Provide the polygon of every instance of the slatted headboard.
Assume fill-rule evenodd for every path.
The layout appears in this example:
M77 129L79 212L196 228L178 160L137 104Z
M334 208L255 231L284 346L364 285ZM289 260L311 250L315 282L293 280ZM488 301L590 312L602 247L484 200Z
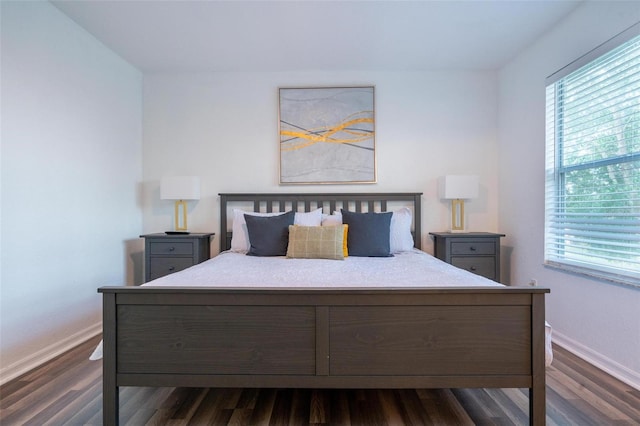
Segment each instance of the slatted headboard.
M231 249L231 234L228 218L233 217L231 213L233 208L251 209L255 212L284 212L290 210L304 212L308 212L322 207L324 213L329 214L342 208L357 212L380 212L391 211L396 208L405 206L411 208L413 220L412 231L414 242L414 247L421 249L421 193L220 193L220 251Z

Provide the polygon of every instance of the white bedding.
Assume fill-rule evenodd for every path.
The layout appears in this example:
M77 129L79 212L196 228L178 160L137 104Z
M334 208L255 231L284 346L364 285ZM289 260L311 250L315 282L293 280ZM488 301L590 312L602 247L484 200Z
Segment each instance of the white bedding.
M213 258L178 273L167 275L144 284L146 286L206 286L242 288L255 287L280 288L304 286L310 288L345 287L353 288L390 287L468 286L499 286L502 285L480 276L469 273L444 262L422 251L415 250L396 254L392 257L348 257L343 260L311 259L294 259L283 257L261 257L249 256L240 253L224 252Z
M177 273L170 274L147 283L143 286L176 286L238 288L281 288L300 287L302 282L306 288L361 288L394 287L404 288L439 287L500 286L503 285L455 267L419 250L415 250L396 254L391 258L348 257L343 260L309 259L291 259L284 257L254 257L239 253L225 252L209 260ZM546 364L550 365L552 360L551 339L551 327L546 323ZM102 342L92 355L90 359L98 359L102 357Z

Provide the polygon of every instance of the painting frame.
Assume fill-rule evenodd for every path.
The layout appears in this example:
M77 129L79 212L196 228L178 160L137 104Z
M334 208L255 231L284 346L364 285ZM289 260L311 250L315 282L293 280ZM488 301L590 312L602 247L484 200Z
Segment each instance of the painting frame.
M279 181L280 185L347 184L370 184L377 183L377 171L375 131L375 85L361 86L293 87L282 87L278 89L278 125L280 164Z

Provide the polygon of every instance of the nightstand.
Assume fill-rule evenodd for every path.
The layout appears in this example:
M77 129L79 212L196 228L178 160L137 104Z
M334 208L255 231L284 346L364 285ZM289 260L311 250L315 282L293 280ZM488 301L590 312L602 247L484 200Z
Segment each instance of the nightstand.
M444 232L433 232L429 233L434 237L434 256L457 267L485 277L495 281L500 282L500 238L506 236L502 234L483 232L457 233Z
M210 239L215 233L192 233L186 234L168 235L164 233L153 233L139 236L145 239L145 282L185 269L191 266L202 262L210 258Z

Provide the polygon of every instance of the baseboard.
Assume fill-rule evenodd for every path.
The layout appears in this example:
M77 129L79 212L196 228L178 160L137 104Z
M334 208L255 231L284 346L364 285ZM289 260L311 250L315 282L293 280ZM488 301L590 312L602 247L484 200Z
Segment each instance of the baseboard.
M553 330L553 343L558 345L621 381L640 391L640 373L633 371L572 339Z
M38 351L19 361L0 369L0 386L30 371L61 354L96 336L102 332L102 323L99 322L61 340Z

